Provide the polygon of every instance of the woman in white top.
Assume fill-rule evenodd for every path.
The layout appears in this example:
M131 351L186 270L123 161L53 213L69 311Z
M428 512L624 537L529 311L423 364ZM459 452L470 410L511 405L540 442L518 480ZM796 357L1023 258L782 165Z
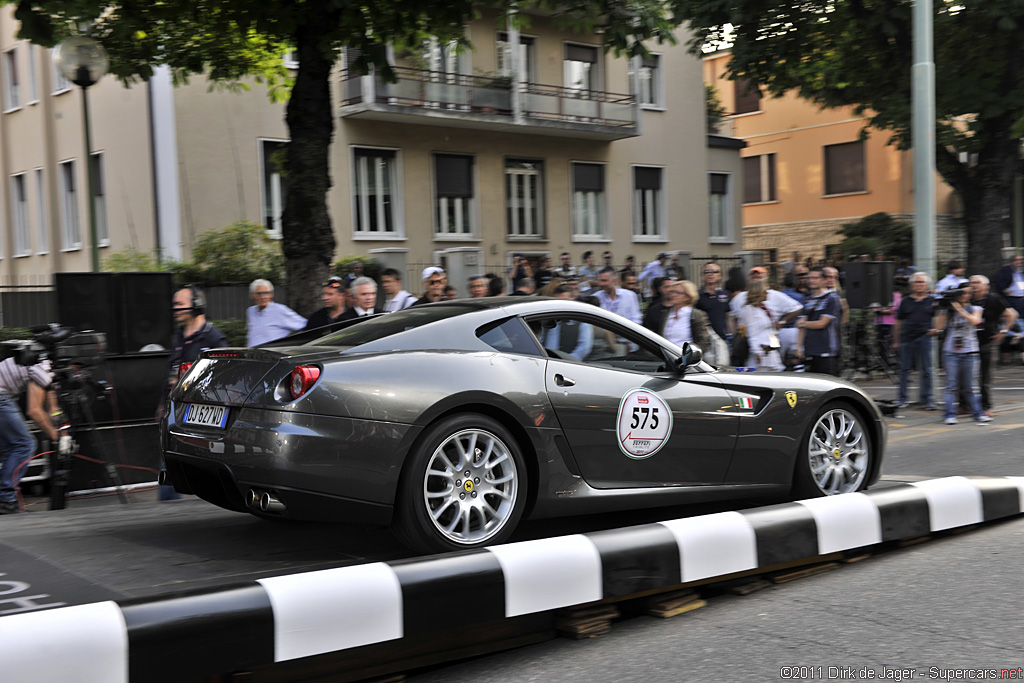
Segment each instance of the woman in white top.
M737 325L742 326L750 349L750 354L746 364L761 370L785 370L780 353L776 327L776 321L765 304L767 297L766 283L762 281L751 281L746 292L746 301L737 311Z
M942 315L946 321L943 354L947 380L945 400L945 424L957 424L956 409L957 398L961 386L967 395L975 421L982 424L992 420L982 412L978 376L980 364L979 347L976 329L982 321L982 308L970 304L970 290L965 287L950 301L950 309Z

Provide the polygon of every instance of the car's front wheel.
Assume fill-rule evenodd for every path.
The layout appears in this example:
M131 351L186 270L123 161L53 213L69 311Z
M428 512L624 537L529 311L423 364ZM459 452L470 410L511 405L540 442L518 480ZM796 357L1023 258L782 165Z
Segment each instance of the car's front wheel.
M798 453L794 478L794 493L797 497L806 498L854 492L864 488L872 461L872 447L870 433L861 415L849 405L841 402L831 402L818 411L805 437Z
M477 414L462 414L448 417L429 427L419 441L404 470L396 503L395 534L405 544L420 551L433 552L475 548L502 542L510 536L522 516L527 496L525 463L517 442L505 427L492 418Z

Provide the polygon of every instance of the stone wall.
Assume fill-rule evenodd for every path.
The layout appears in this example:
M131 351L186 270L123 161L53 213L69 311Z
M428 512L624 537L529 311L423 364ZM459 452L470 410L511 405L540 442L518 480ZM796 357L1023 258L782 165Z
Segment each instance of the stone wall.
M792 252L799 251L803 258L811 257L815 260L826 258L825 247L843 241L839 231L845 224L858 221L860 217L843 218L801 222L747 226L743 226L743 247L748 250L762 250L775 249L777 260L781 262L789 259ZM941 265L953 258L966 260L967 252L966 235L958 216L942 214L936 216L936 263L940 265L939 270L944 269ZM894 219L913 223L913 214L891 214Z

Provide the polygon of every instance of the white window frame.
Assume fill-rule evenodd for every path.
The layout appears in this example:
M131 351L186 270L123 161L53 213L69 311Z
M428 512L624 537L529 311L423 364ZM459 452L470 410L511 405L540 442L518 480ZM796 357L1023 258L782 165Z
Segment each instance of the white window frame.
M282 56L283 65L286 69L293 70L298 70L300 64L297 49L290 49Z
M28 54L27 65L29 72L29 91L30 99L25 105L31 105L36 104L39 100L39 90L36 48L32 43L26 43L26 49Z
M36 183L36 216L38 232L37 233L38 241L36 253L42 255L48 253L49 244L46 199L45 172L42 167L34 168L34 175Z
M4 99L3 104L5 113L15 111L21 108L20 93L20 80L18 71L17 46L14 46L3 52L3 73Z
M81 229L79 216L78 195L77 189L79 184L76 175L76 159L73 158L58 162L60 195L61 239L61 252L77 251L81 248ZM69 175L73 189L69 190L68 185Z
M12 257L18 257L30 256L32 252L28 203L27 174L23 172L11 174L9 183L12 238L13 246Z
M267 172L264 161L264 143L290 143L289 139L259 137L257 141L257 155L259 171L259 178L260 223L264 223L267 236L273 239L282 239L282 223L285 195L285 191L281 182L280 174L271 174L269 188L267 181ZM268 192L270 193L271 225L265 225L266 217L265 210L268 205Z
M666 109L664 78L664 57L663 53L650 52L650 56L657 61L657 65L652 72L652 78L648 79L653 85L653 102L647 103L642 101L643 91L641 84L644 79L642 75L646 70L651 70L651 67L644 67L642 58L638 55L629 61L629 72L630 83L634 90L634 97L640 108L644 110L662 111Z
M406 239L404 216L402 154L400 148L395 148L367 145L350 145L351 170L352 176L350 186L352 201L352 239L359 241L398 241ZM378 150L394 152L389 177L391 187L391 204L393 231L381 231L359 230L358 215L366 216L371 207L368 199L360 199L358 184L361 178L365 180L368 170L358 163L360 158L366 159L372 157L361 157L358 150ZM377 213L378 225L383 222L383 207L379 201L373 208ZM357 211L357 203L361 203L361 211Z
M508 241L532 241L546 239L545 202L544 182L545 177L543 160L530 158L506 157L504 163L506 234ZM529 216L532 209L536 206L537 225L518 226L518 198L510 191L511 183L527 183L530 177L536 178L536 196L527 198L523 206L525 216ZM509 163L531 163L538 163L538 169L510 168Z
M735 214L734 209L736 188L734 183L735 177L733 173L713 171L708 173L709 186L708 243L735 243ZM726 185L727 191L724 195L720 194L711 194L710 189L710 175L719 175L726 176ZM714 234L716 212L715 199L716 195L722 197L720 211L720 216L724 229L724 234L718 235Z
M53 48L50 51L50 61L53 78L53 86L52 95L58 95L71 91L72 83L66 78L61 70L57 65L53 57Z
M95 163L97 172L94 181L91 198L96 224L96 231L97 247L106 247L110 245L106 183L105 162L105 153L100 151L90 153L90 164Z
M652 242L663 243L668 241L667 228L668 222L665 186L666 186L666 166L641 164L632 164L630 178L630 188L632 192L632 213L633 217L632 238L633 243ZM659 169L661 174L661 188L657 191L657 195L650 197L651 201L646 202L648 215L652 207L657 212L656 221L657 233L644 235L640 233L641 221L641 204L638 193L656 192L652 190L637 190L635 174L637 168L650 168Z
M538 36L520 33L520 77L524 82L531 83L535 82L536 60L536 45L539 40ZM508 31L498 31L495 36L496 62L496 71L502 76L508 77L512 76L510 63L512 47L508 40ZM506 39L500 38L503 33Z
M567 91L574 93L579 97L586 97L590 93L604 91L603 54L603 47L599 45L588 44L576 41L563 41L562 54L563 88ZM576 46L594 49L596 54L596 60L588 70L588 79L592 87L578 89L571 87L569 65L575 61L566 58L566 51L569 46Z
M570 221L572 228L572 242L611 242L608 232L607 189L608 174L606 162L580 161L571 161L569 166L570 176L569 180L571 196L570 201ZM575 168L577 164L600 166L604 169L604 187L600 192L592 191L577 191L575 187ZM595 231L581 230L581 217L578 211L581 203L587 206L588 211L593 210L597 215L587 215L586 227Z
M478 241L480 237L479 227L480 223L479 216L477 161L476 155L457 152L443 152L439 151L431 154L431 165L434 236L435 241L454 241L465 240ZM471 158L471 168L472 196L467 198L451 198L438 196L438 185L436 159L437 155L460 156ZM441 232L441 216L448 214L448 202L454 202L452 206L457 221L461 221L464 225L464 229L457 232Z

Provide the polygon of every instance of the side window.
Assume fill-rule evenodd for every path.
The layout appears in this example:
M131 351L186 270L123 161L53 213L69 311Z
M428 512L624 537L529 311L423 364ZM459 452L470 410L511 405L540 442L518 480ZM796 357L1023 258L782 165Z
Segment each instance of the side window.
M664 371L664 360L658 347L646 339L626 330L612 326L604 322L577 316L544 316L529 320L530 328L537 336L548 355L565 360L582 362L586 364L647 373Z
M499 352L537 356L541 355L534 335L525 325L521 319L515 317L489 324L477 330L477 337L484 343Z

